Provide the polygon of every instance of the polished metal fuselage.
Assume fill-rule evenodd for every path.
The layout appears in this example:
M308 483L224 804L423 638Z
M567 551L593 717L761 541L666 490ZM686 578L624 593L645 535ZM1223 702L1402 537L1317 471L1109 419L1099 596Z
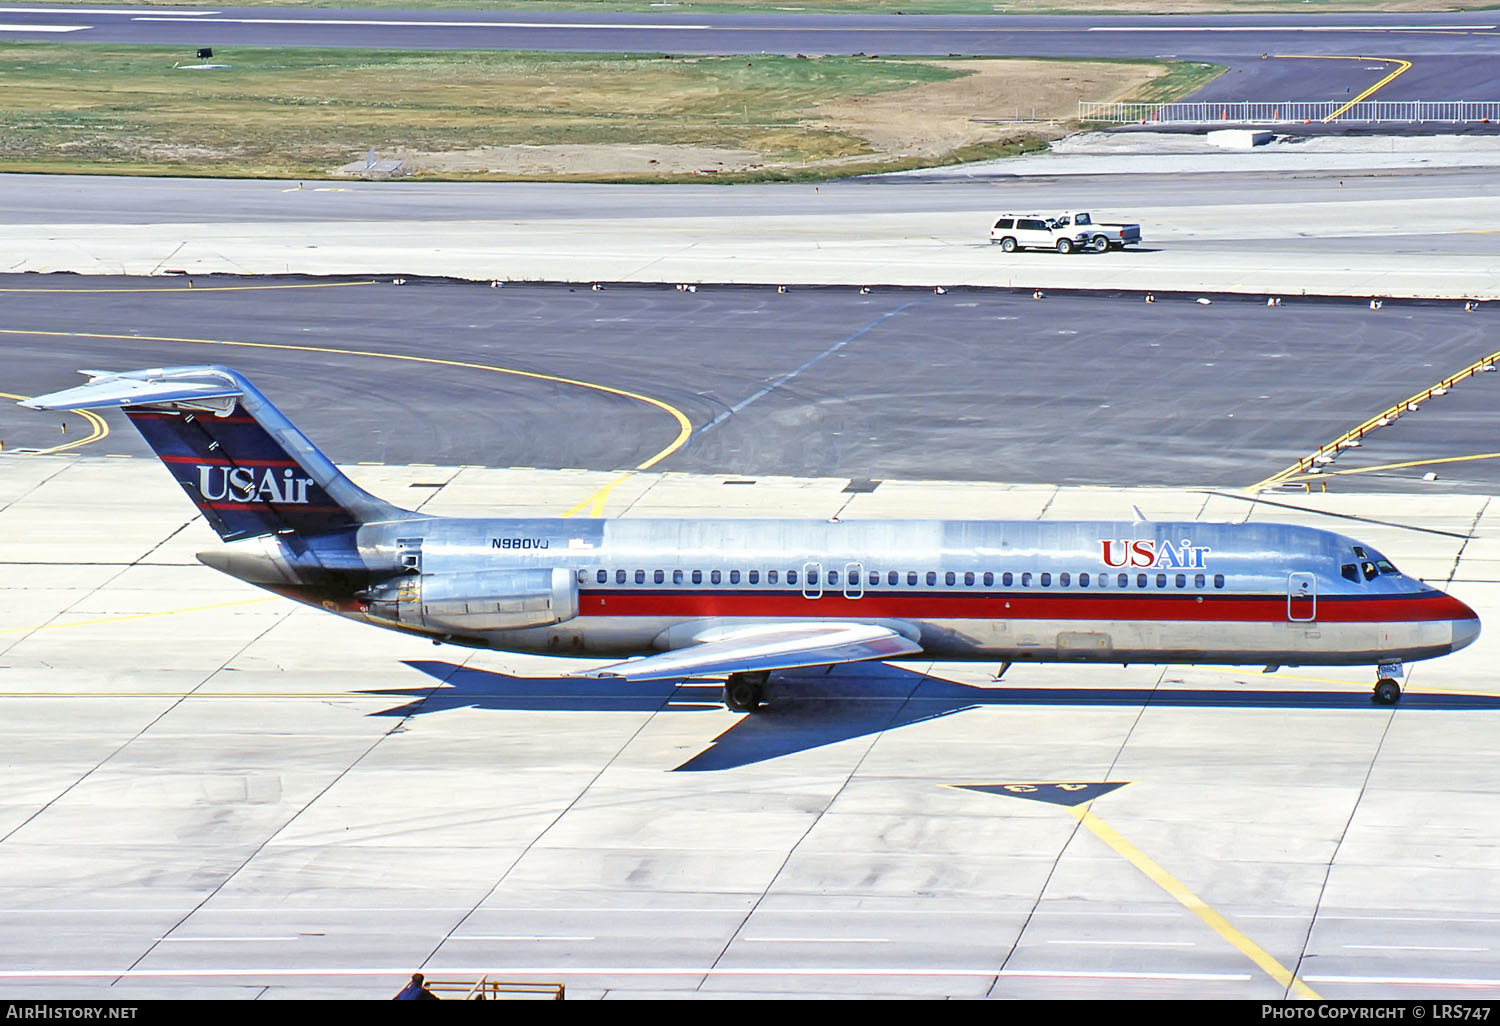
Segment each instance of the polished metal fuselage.
M1410 661L1444 654L1469 643L1478 632L1478 617L1462 603L1393 569L1372 576L1347 570L1383 559L1359 541L1336 533L1292 525L1151 522L943 521L821 521L766 519L415 519L360 527L357 558L373 572L400 567L423 580L484 569L566 569L576 584L577 615L558 623L519 629L465 631L415 630L438 640L508 650L596 656L628 656L686 647L725 627L749 623L826 621L880 623L920 643L925 655L954 660L1302 664L1362 664ZM359 603L325 603L346 615L408 631Z

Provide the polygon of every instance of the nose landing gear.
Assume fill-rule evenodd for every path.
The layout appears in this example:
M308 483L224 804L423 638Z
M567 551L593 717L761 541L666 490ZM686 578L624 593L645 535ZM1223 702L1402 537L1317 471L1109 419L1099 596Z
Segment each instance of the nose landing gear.
M1399 662L1392 664L1381 664L1378 669L1378 679L1373 692L1373 701L1380 705L1394 705L1399 701L1401 694L1399 679L1402 674L1402 666Z

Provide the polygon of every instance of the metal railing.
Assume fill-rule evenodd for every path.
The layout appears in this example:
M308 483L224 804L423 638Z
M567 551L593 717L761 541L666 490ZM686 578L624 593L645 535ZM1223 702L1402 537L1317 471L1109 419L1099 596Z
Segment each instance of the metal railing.
M1422 101L1369 100L1356 103L1336 101L1217 101L1146 103L1079 101L1079 120L1112 123L1172 123L1283 124L1320 122L1483 123L1500 122L1500 101Z
M496 980L484 975L478 979L430 979L426 981L427 988L441 998L464 1000L531 999L560 1000L565 999L565 985L561 983L545 983Z

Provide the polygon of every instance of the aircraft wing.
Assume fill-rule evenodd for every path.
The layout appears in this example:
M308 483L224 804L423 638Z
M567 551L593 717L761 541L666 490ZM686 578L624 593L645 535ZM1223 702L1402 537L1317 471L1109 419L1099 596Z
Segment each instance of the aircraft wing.
M921 646L893 628L876 624L824 622L780 622L713 631L704 641L660 654L602 666L577 675L609 677L634 681L719 675L899 658L921 653Z

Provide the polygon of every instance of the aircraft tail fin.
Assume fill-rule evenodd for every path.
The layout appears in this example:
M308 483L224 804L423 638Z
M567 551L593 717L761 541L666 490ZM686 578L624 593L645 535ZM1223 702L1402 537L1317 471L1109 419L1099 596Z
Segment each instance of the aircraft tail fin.
M244 377L226 367L201 365L122 372L82 371L91 378L86 385L22 401L24 407L52 410L120 407L224 541L283 532L316 535L348 529L369 522L407 518L412 515L373 496L356 486Z

